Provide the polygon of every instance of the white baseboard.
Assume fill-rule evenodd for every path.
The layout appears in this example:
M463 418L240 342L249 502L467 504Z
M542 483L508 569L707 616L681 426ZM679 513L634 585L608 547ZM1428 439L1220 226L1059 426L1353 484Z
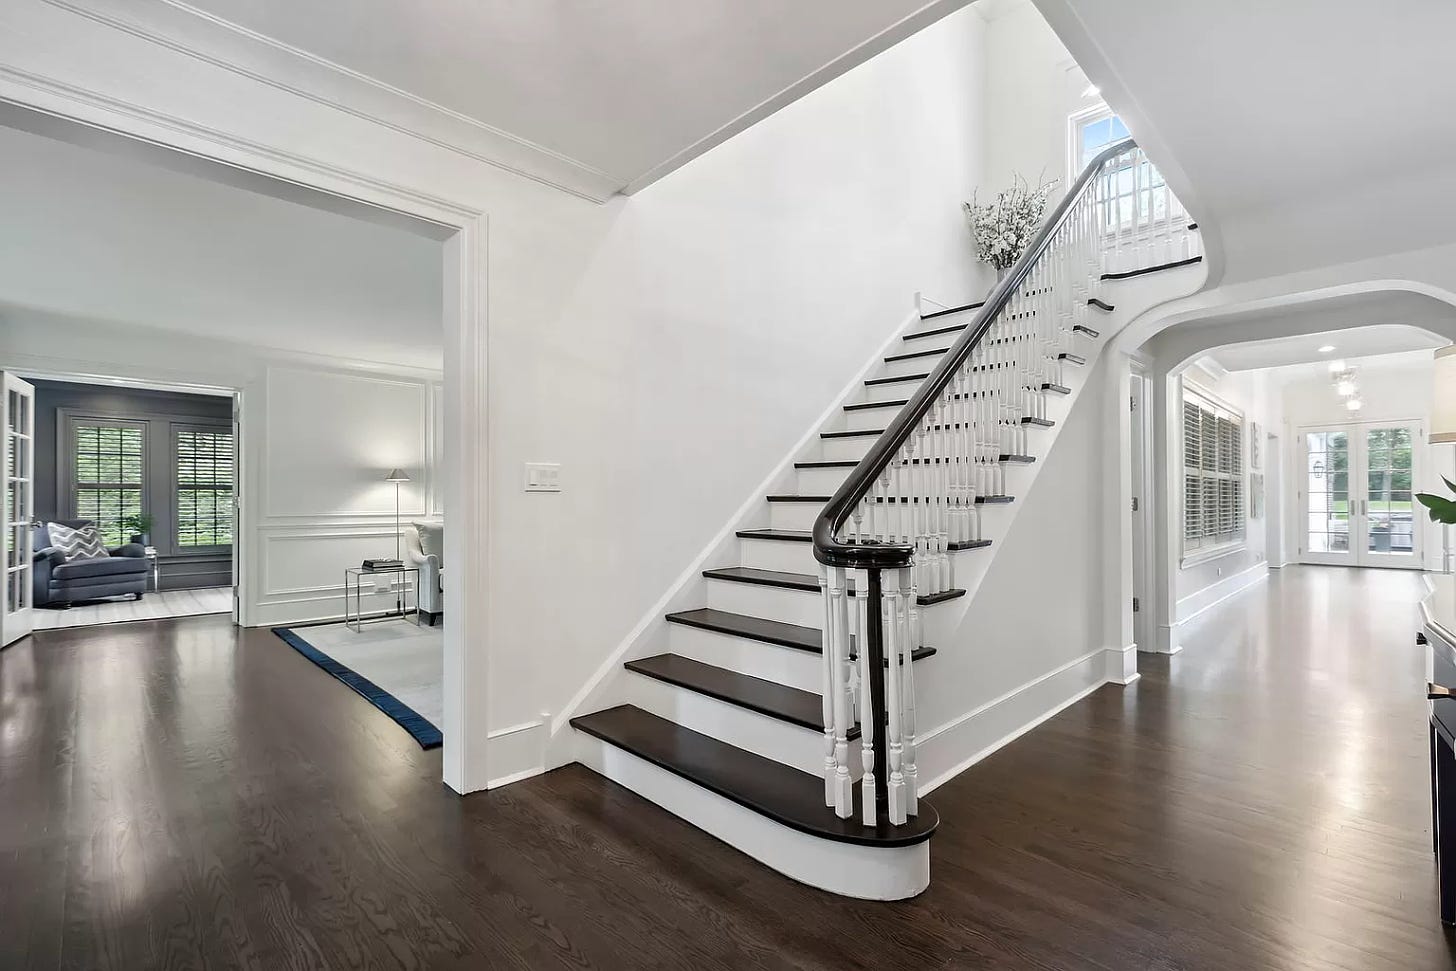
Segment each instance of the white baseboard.
M1268 574L1268 562L1261 562L1230 576L1223 578L1199 591L1178 600L1175 609L1175 626L1184 624L1206 611L1228 599L1248 587L1266 578Z
M1130 644L1121 648L1104 648L1105 676L1108 682L1124 685L1132 684L1139 679L1140 675L1137 670L1137 644Z
M917 740L917 769L922 780L921 794L928 793L1088 695L1108 682L1106 657L1110 654L1125 655L1127 648L1094 650L994 699L953 721L920 736Z
M493 789L539 775L545 771L545 748L549 733L550 715L543 712L539 719L491 731L487 735L487 754L490 776L484 788Z
M1157 625L1157 642L1151 646L1149 653L1172 655L1179 653L1183 648L1178 641L1177 624L1173 625Z

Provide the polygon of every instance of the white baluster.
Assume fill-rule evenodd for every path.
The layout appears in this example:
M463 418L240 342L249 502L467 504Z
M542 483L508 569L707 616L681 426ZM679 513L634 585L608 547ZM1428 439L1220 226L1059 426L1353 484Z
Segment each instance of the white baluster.
M876 825L876 819L873 741L879 714L874 708L869 687L871 683L868 643L869 615L868 611L869 575L868 570L854 570L855 596L859 621L858 629L860 633L856 646L861 687L861 761L863 773L861 782L862 820L867 827Z
M903 697L901 718L903 745L902 763L905 787L905 803L907 815L914 816L918 814L918 774L916 762L916 712L913 658L913 653L920 643L920 613L917 600L918 591L911 589L906 601L907 629L908 636L902 638L903 651L902 658L896 660L903 664L903 676L902 685ZM908 571L900 571L908 578Z
M881 611L886 662L886 709L887 805L891 825L902 825L906 822L907 812L903 765L903 742L901 724L903 697L902 672L906 632L902 617L905 610L904 581L912 571L902 570L888 570L883 573Z
M839 818L848 818L853 814L852 777L849 767L849 733L853 718L852 701L849 692L850 603L845 588L846 570L836 567L825 567L821 577L826 593L826 626L823 639L823 652L826 725L826 748L826 805L832 806ZM832 763L827 751L832 744ZM863 595L856 590L855 598Z

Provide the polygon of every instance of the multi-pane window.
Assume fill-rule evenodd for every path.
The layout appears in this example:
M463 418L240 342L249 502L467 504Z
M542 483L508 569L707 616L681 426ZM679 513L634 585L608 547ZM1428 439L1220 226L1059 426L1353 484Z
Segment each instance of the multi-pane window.
M1243 416L1190 390L1185 390L1183 401L1183 478L1184 554L1190 555L1241 543L1245 535L1243 440Z
M1125 232L1145 230L1167 219L1171 204L1175 219L1182 213L1181 206L1171 194L1161 174L1146 158L1125 156L1105 170L1102 210L1103 232L1111 233L1119 229ZM1101 111L1076 121L1076 141L1077 171L1071 174L1073 179L1104 149L1127 138L1129 133L1121 119L1107 111Z
M71 423L74 512L75 518L94 520L105 544L110 548L125 543L131 534L122 520L142 513L144 483L145 425L138 422L92 419L78 419Z
M176 472L176 540L178 548L224 546L232 543L233 508L232 502L234 457L233 437L230 431L184 428L177 431L175 437Z

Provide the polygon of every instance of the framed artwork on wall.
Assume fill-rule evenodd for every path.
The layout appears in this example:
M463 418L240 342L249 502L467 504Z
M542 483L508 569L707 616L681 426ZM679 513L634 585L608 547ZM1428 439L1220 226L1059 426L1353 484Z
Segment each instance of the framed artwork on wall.
M1249 425L1249 469L1260 469L1262 465L1262 436L1259 424L1251 421Z
M1250 501L1249 517L1253 519L1262 519L1264 515L1264 475L1260 472L1252 472L1250 476L1250 487L1249 491Z

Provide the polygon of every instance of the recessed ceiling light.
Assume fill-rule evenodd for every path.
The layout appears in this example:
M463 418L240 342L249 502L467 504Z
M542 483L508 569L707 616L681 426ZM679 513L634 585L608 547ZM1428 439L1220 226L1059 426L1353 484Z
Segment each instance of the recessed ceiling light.
M1318 348L1318 352L1322 354L1333 352L1336 349L1334 345L1324 345Z
M1329 362L1328 369L1330 373L1334 374L1346 370L1345 361L1337 359Z

